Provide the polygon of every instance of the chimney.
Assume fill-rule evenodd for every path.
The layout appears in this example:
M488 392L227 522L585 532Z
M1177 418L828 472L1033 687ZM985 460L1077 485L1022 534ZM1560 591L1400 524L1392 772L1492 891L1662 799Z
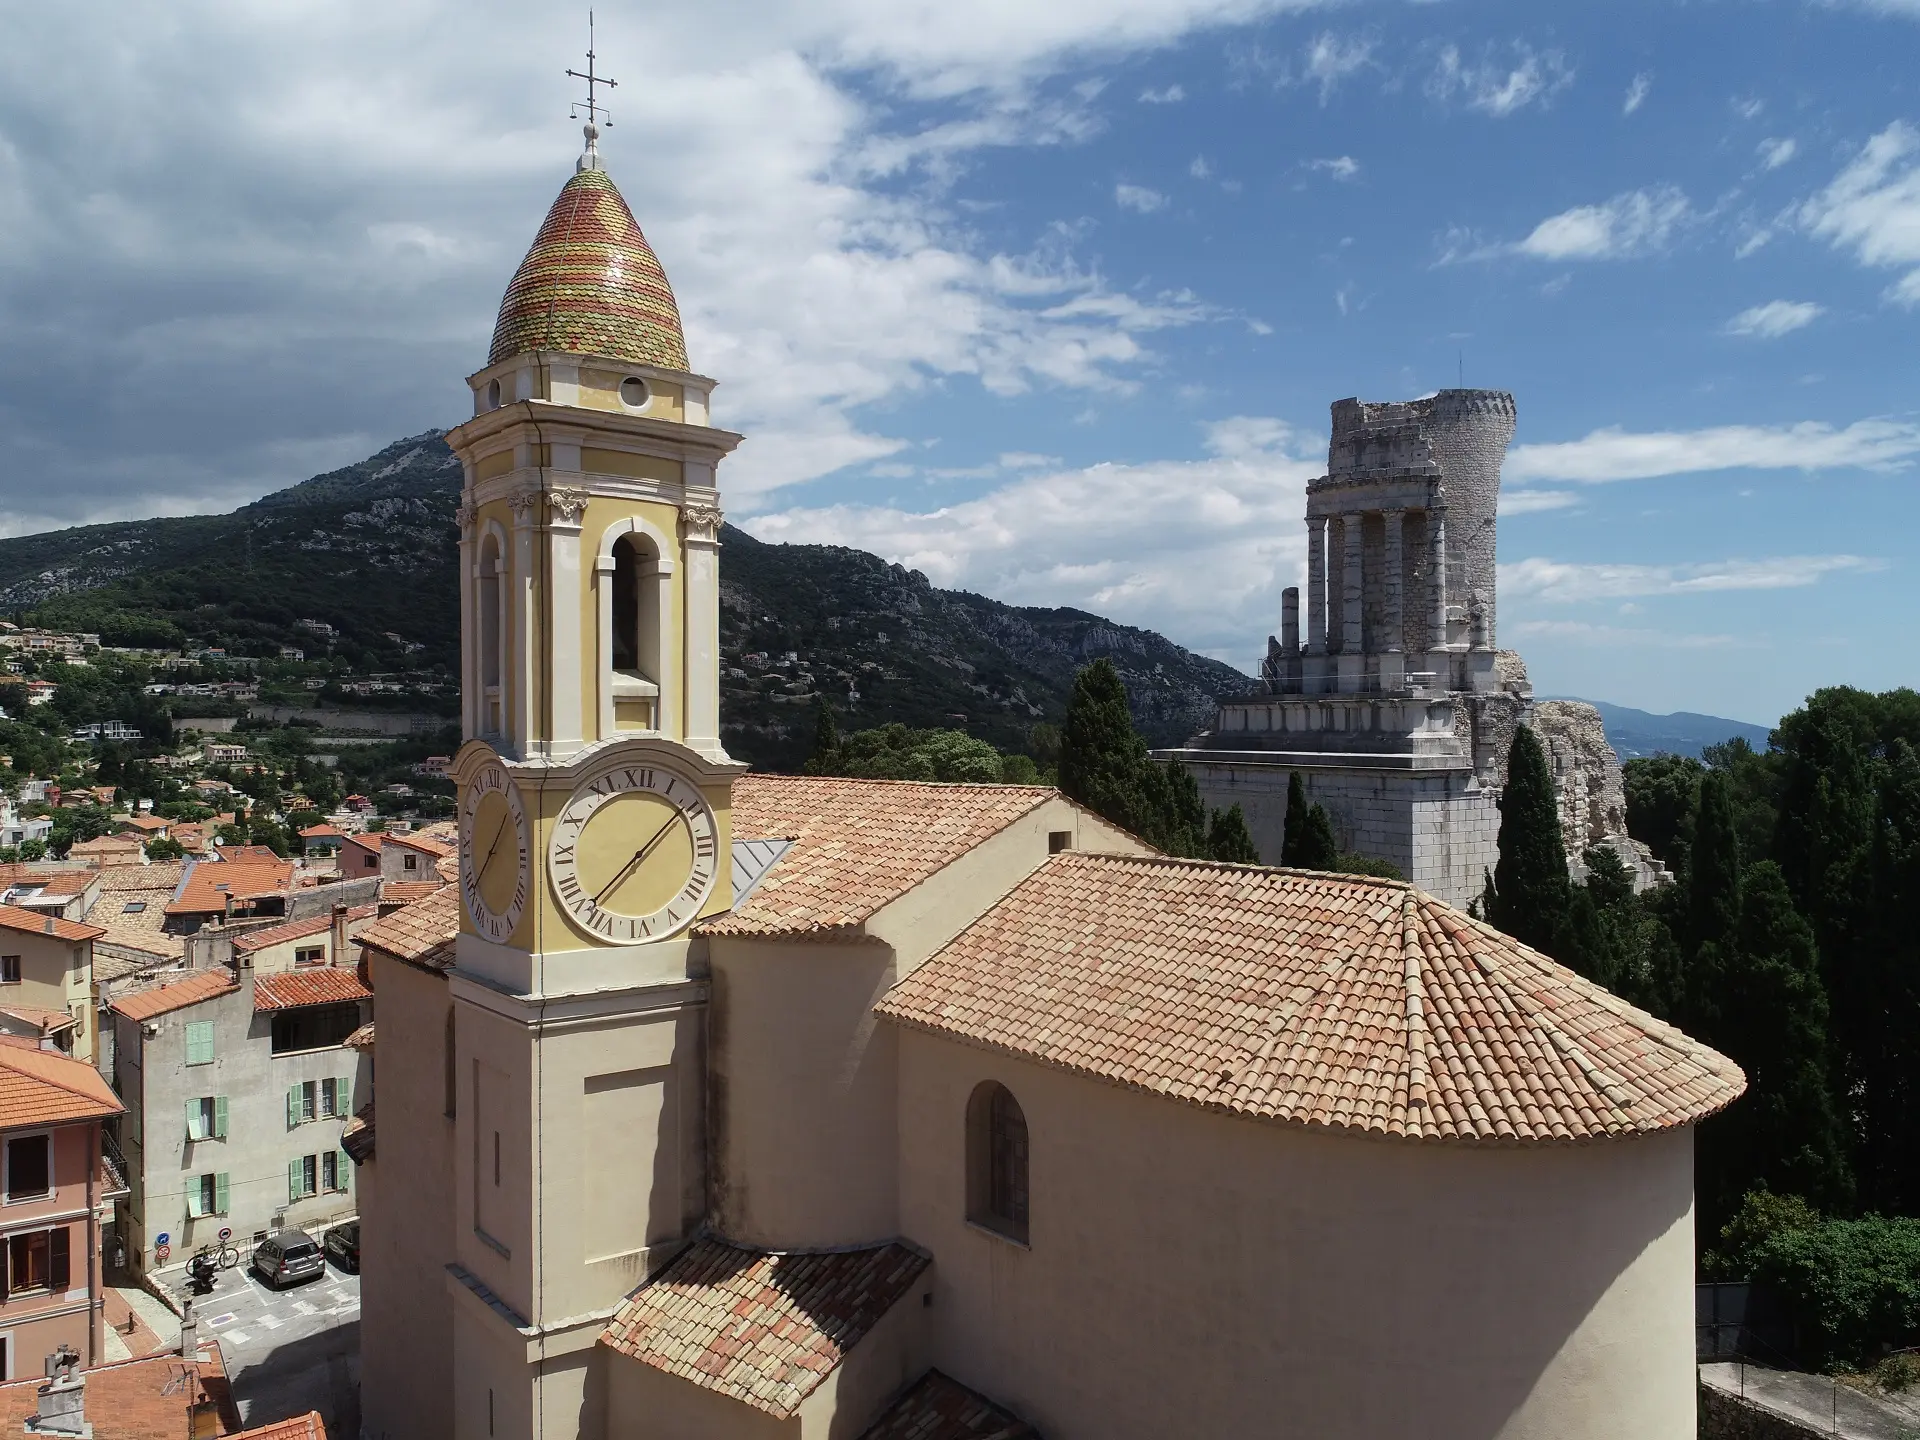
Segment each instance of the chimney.
M334 966L342 966L348 963L348 906L336 903L331 909L331 940L329 963Z
M194 1314L193 1302L190 1298L183 1302L180 1329L179 1352L184 1359L190 1362L197 1358L198 1350L198 1321Z
M50 911L44 918L44 933L51 935L55 933L55 923L53 914Z
M85 1416L85 1376L79 1372L79 1355L69 1346L63 1344L45 1360L46 1382L38 1388L36 1413L26 1421L26 1430L30 1434L82 1437L92 1434Z

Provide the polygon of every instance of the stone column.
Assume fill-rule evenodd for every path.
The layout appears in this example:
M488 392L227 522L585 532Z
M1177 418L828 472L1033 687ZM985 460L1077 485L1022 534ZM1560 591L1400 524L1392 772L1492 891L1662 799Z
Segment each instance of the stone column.
M1446 510L1437 505L1428 511L1428 538L1430 553L1430 599L1431 611L1429 649L1443 650L1448 642L1447 611Z
M1299 654L1299 591L1297 587L1287 587L1282 594L1281 646L1282 652L1289 657Z
M1342 652L1346 655L1360 655L1364 652L1363 623L1363 516L1357 512L1342 517L1343 552L1342 617Z
M1383 602L1384 634L1378 647L1381 651L1397 653L1404 650L1403 595L1403 529L1406 510L1392 509L1384 512L1384 542L1382 598Z
M483 700L478 653L482 629L478 612L479 589L474 572L477 548L474 532L478 509L464 499L456 506L455 521L459 534L459 553L461 633L461 680L463 740L473 739L481 733Z
M1326 578L1326 519L1321 516L1309 516L1306 522L1308 530L1308 654L1325 655L1327 648L1327 601Z

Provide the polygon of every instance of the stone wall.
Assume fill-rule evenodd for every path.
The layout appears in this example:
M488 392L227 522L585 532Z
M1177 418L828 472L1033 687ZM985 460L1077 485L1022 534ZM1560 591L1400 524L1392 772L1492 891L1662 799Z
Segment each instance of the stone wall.
M1830 1432L1811 1428L1703 1382L1698 1387L1699 1407L1698 1440L1823 1440Z
M1613 836L1626 835L1626 807L1622 768L1608 740L1596 708L1583 702L1553 700L1536 702L1526 720L1545 749L1558 796L1563 840L1569 860L1577 860L1585 849Z

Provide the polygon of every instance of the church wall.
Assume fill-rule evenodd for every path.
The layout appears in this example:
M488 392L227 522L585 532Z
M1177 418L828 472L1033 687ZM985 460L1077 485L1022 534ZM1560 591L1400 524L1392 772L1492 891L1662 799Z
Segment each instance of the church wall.
M1583 1147L1482 1148L1354 1138L1227 1117L907 1029L901 1031L901 1230L936 1255L933 1364L1016 1408L1053 1440L1153 1440L1170 1435L1295 1436L1319 1440L1679 1440L1693 1435L1691 1130ZM974 1085L989 1077L1007 1084L1026 1113L1031 1151L1030 1248L969 1225L964 1218L965 1112Z
M803 1440L802 1419L798 1414L785 1420L601 1346L596 1351L597 1362L607 1367L608 1399L607 1434L625 1440Z
M452 1320L443 1267L453 1257L452 1118L445 1114L444 1044L451 1003L446 980L371 951L365 952L379 1000L375 1066L379 1107L375 1159L359 1168L357 1181L362 1229L361 1398L366 1440L444 1440L452 1434Z

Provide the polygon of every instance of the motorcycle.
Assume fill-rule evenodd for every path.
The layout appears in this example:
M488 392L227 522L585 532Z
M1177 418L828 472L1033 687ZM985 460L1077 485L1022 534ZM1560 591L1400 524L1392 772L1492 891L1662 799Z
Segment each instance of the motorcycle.
M208 1252L202 1251L190 1259L187 1266L189 1286L195 1295L205 1296L211 1293L216 1283L218 1267L216 1262Z

